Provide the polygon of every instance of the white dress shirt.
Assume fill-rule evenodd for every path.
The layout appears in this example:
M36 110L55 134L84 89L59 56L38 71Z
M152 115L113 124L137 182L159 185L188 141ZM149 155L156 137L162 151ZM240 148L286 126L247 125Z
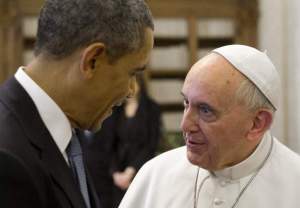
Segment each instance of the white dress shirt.
M17 80L29 95L32 99L38 111L41 118L53 139L58 147L60 151L63 155L68 164L67 154L66 153L66 149L69 143L72 136L72 129L70 123L68 119L60 108L50 96L36 83L26 74L23 67L20 67L17 71L15 75L16 80Z

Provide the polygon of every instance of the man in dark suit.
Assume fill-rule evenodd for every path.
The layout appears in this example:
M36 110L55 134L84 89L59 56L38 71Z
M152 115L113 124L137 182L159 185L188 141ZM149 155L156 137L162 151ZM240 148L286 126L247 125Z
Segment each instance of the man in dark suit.
M40 14L35 52L35 58L28 66L19 68L15 75L3 84L0 89L0 208L21 208L89 208L100 207L101 199L99 204L90 178L82 160L81 152L75 154L73 149L81 149L77 139L75 129L85 129L96 132L101 126L102 121L111 114L113 106L121 104L126 98L134 95L135 91L136 73L143 70L149 58L149 54L153 46L153 24L150 12L145 3L141 0L46 0ZM74 154L79 157L73 161Z

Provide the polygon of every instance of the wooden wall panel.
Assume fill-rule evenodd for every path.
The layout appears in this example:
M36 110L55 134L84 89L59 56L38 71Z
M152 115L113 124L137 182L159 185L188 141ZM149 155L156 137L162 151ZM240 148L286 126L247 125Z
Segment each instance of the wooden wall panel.
M241 2L240 0L238 5L239 7L236 20L237 22L237 33L236 40L234 40L238 43L245 44L255 47L257 46L257 27L259 15L258 10L258 4L257 0L250 0L252 1L246 0L242 0Z
M35 16L39 14L39 11L43 4L44 0L18 0L19 4L19 6L23 14L23 15L30 16Z
M199 17L235 17L238 8L237 4L238 0L146 0L150 7L154 16L165 17L180 17L178 16L186 17L190 16Z
M197 46L197 36L195 33L196 20L202 17L223 18L233 18L236 22L236 30L234 38L234 43L241 43L256 46L257 44L257 36L258 4L257 0L146 0L150 7L155 18L156 17L166 17L170 18L175 17L182 17L187 19L189 23L189 30L188 45L190 49L190 62L194 62L196 59L196 51L197 47L202 47L200 42ZM0 0L0 67L9 71L0 70L0 81L14 70L21 62L24 42L22 39L20 16L37 16L44 0Z
M21 22L21 16L18 8L18 2L15 0L0 0L0 83L2 83L7 77L12 75L16 70L18 66L22 63L22 47L23 43Z
M190 56L189 63L189 67L191 67L198 59L197 55L198 49L198 44L197 27L197 19L194 17L189 17L188 20L188 32L189 30L188 43Z

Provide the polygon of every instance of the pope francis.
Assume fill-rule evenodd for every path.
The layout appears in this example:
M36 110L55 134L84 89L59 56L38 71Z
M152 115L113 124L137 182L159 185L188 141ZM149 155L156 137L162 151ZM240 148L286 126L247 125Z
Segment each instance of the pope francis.
M274 66L266 54L248 46L240 45L228 45L214 50L195 64L188 73L181 92L184 102L184 111L181 126L186 145L162 154L145 164L136 176L121 203L119 208L232 208L236 207L245 208L299 208L300 178L300 157L282 144L271 134L270 129L275 113L279 106L280 80Z

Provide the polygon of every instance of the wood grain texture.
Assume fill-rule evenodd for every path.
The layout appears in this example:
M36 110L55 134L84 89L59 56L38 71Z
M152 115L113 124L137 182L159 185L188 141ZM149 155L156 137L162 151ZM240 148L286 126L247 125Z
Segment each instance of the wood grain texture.
M10 76L15 72L17 68L22 62L22 50L23 52L22 43L23 38L22 35L21 18L20 11L18 5L18 1L14 0L0 0L0 83L2 83L6 78Z

